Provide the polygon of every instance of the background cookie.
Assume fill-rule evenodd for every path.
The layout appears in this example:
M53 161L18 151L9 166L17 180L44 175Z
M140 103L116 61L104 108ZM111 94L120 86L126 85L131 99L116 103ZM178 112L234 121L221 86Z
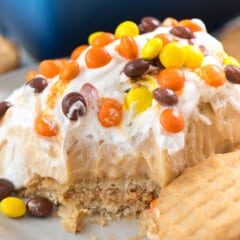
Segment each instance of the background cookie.
M9 40L0 35L0 74L11 70L17 67L18 66L20 61L19 52L16 46Z

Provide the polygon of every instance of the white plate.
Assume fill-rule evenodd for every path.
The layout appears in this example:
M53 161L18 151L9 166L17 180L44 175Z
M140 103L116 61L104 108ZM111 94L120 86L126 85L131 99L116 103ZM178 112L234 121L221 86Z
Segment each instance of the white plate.
M18 219L10 219L6 217L0 213L0 239L17 240L77 240L126 240L137 236L138 230L137 225L137 221L132 221L125 219L118 221L108 223L107 226L102 227L96 224L86 224L85 232L77 235L72 234L65 232L61 224L60 219L55 217L51 217L46 219L42 219L32 218L28 216ZM6 74L0 76L0 101L7 97L11 92L11 91L25 83L25 77L28 70L36 68L36 66L29 66L29 67Z

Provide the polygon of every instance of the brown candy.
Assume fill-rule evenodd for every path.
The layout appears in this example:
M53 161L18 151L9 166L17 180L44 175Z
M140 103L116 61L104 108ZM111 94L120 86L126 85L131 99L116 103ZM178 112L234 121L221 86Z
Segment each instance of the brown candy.
M141 33L147 32L151 32L152 31L161 25L161 23L159 19L152 17L148 16L143 18L142 17L139 27Z
M0 201L5 198L11 195L14 191L14 185L10 181L6 179L0 178Z
M62 103L62 110L65 116L71 120L72 120L76 121L77 119L85 114L87 110L87 104L86 100L83 95L78 92L70 92L63 98ZM73 106L74 105L76 106Z
M159 87L160 88L156 88L153 92L153 95L156 100L162 105L167 106L172 106L178 103L178 98L176 94L173 90L167 88L163 88Z
M46 217L51 215L53 209L53 205L51 201L46 198L42 197L36 197L29 200L28 199L27 205L28 213L33 216L38 217Z
M4 102L0 102L0 119L4 116L9 107L13 106L12 105L11 103L7 101L2 101Z
M232 83L239 84L240 84L240 67L238 67L234 65L227 65L224 69L227 80Z
M151 64L147 61L143 59L139 58L131 60L125 65L125 66L123 70L124 74L129 77L134 78L136 78L142 76L148 69L150 65Z
M181 38L190 39L195 37L193 32L188 28L183 26L175 26L177 27L173 27L170 31L171 35L172 33L173 35Z
M47 80L43 77L39 77L41 76L33 78L28 82L28 84L29 86L33 88L34 88L34 92L36 93L40 93L41 92L46 88L48 84Z

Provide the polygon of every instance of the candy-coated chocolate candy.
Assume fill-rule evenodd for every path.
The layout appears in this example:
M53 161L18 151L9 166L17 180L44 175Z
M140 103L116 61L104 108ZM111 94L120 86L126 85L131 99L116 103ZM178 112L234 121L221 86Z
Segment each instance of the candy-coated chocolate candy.
M140 26L139 26L141 30L141 32L150 32L154 30L161 25L161 24L160 20L154 17L147 16L147 17L142 18L140 24Z
M87 110L87 104L86 100L83 95L78 92L70 92L63 98L62 103L62 110L65 116L71 120L75 121L79 119L78 118L86 114Z
M107 45L115 40L115 35L111 33L103 32L105 33L102 33L98 35L92 40L92 44L91 44L92 46L103 47Z
M36 197L29 199L27 202L27 208L28 212L31 216L40 217L47 217L51 215L53 209L53 205L51 201L48 199L44 197Z
M185 63L183 64L187 67L191 68L195 68L200 67L203 61L204 55L203 57L203 53L198 47L191 45L186 45L184 48L186 56Z
M226 77L224 72L223 69L216 65L212 64L210 64L203 66L201 69L201 75L203 80L209 85L214 87L218 87L224 84L226 80Z
M227 56L224 58L224 62L222 62L226 65L235 65L239 67L240 67L240 62L235 58L231 56Z
M12 105L11 103L7 101L2 101L4 102L0 102L0 121L2 117L3 119L3 117L7 111Z
M100 103L99 99L99 95L98 91L94 86L89 83L86 83L81 87L80 92L84 97L86 100L88 104L88 107L92 108L99 107Z
M226 77L228 81L236 84L240 84L240 67L233 65L227 65L224 69Z
M60 71L59 76L60 80L68 82L69 81L73 79L78 76L79 72L80 72L80 68L78 62L77 62L73 60L73 61L68 62L62 66Z
M128 35L126 36L130 36L135 37L139 35L139 29L135 22L129 21L125 21L123 22L117 26L116 30L115 31L115 36L118 38Z
M26 82L28 82L37 75L37 72L33 70L29 70L26 76Z
M53 60L42 60L44 61L40 62L39 67L39 73L45 77L48 78L52 78L59 74L60 70L59 65Z
M177 20L176 19L171 17L167 17L167 18L163 20L162 25L166 27L173 27L178 25L179 24Z
M120 40L120 44L116 46L116 51L123 57L124 57L128 59L132 59L137 58L138 54L138 47L133 37L129 36L122 36Z
M14 191L15 188L14 187L13 183L6 179L2 178L0 178L0 201L5 198L10 196Z
M153 38L160 38L162 40L163 46L164 46L169 43L172 42L176 42L177 40L175 37L170 34L166 33L160 33L154 36L156 37Z
M201 28L203 27L201 26L192 20L190 19L182 19L184 20L180 20L179 23L180 26L183 26L188 28L193 32L203 31L205 29Z
M175 67L179 68L183 66L186 58L186 55L183 46L176 42L172 42L164 46L160 53L160 57L159 55L160 60L164 67L168 68L171 67Z
M48 86L48 82L47 82L46 78L39 76L37 77L35 77L31 79L28 83L28 85L32 88L33 88L35 93L40 93Z
M163 88L159 87L159 88L154 89L153 94L154 98L162 105L165 106L172 106L177 104L178 102L178 98L176 94L173 90L167 88Z
M138 58L139 59L135 59L131 60L124 66L123 71L125 75L132 78L136 78L142 76L148 69L150 65L150 63L144 59Z
M92 43L95 38L96 37L102 34L104 32L100 31L96 31L98 32L95 32L89 35L88 40L88 44L91 45L92 45Z
M122 119L122 112L123 110L122 105L118 100L111 98L102 98L100 108L98 114L98 118L102 126L108 128L112 127L117 126L121 123Z
M34 128L36 132L40 135L48 137L56 136L58 132L58 128L56 124L52 118L53 117L46 115L48 114L40 113L39 113L36 118L34 124Z
M168 68L160 71L160 72L157 76L157 78L158 82L161 87L166 88L173 89L171 90L177 91L183 88L184 87L185 77L183 73L180 69L176 68Z
M181 38L189 39L194 38L194 34L189 28L182 26L175 26L177 27L173 27L170 31L171 35L172 33L173 35L178 37Z
M111 56L106 49L99 47L91 47L86 53L85 58L86 64L88 68L98 68L102 67L106 65L110 62L112 58Z
M163 45L162 40L159 38L153 38L146 42L146 43L143 47L141 54L141 56L143 59L147 59L150 60L154 58L159 54L161 49Z
M26 212L26 207L25 203L22 199L15 197L9 197L5 198L1 201L0 206L1 212L5 215L11 218L16 218L24 216Z
M133 107L135 113L139 113L143 112L149 108L152 104L152 100L153 98L152 94L147 88L143 87L138 87L133 89L132 89L126 94L125 99L125 104L127 109L131 109L129 108Z
M169 108L163 110L160 115L160 121L162 128L166 131L170 133L177 133L183 130L184 126L184 119L180 112L176 109Z
M79 46L73 50L73 52L71 54L71 59L74 60L78 59L82 52L87 48L88 48L88 45L83 45Z

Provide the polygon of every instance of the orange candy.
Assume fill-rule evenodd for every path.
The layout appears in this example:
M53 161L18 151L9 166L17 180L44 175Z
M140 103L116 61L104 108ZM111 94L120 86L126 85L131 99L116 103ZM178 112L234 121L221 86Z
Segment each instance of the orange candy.
M202 29L202 27L190 19L184 19L180 21L179 20L179 25L182 26L186 27L193 31L193 32L202 31L205 29Z
M166 68L168 69L164 69L157 75L157 79L160 86L166 88L173 89L171 90L177 91L183 88L184 87L185 77L183 73L180 69L176 68Z
M58 128L56 124L52 121L51 117L46 114L42 113L39 113L36 118L35 120L34 127L36 132L40 135L48 137L56 136L58 132Z
M112 58L108 51L103 48L99 47L96 47L94 46L88 50L85 56L85 58L86 64L88 68L98 68L102 67L110 62Z
M111 33L104 33L106 32L102 33L96 36L93 40L91 45L93 46L102 47L106 46L107 45L115 40L115 35Z
M178 26L178 22L175 18L169 17L167 17L167 18L163 20L162 25L166 27L173 27Z
M226 77L224 72L222 68L221 68L216 65L212 64L210 64L203 66L201 69L201 76L206 83L211 86L216 87L220 86L224 84L226 80Z
M60 79L60 80L65 81L69 81L73 79L79 74L80 70L79 64L75 61L70 61L72 62L65 63L62 67L59 75Z
M154 37L156 38L160 38L162 40L163 44L163 46L169 43L177 41L177 39L175 39L172 35L165 33L162 33L158 34Z
M128 59L132 59L137 58L138 54L138 47L133 37L129 36L124 36L120 38L120 43L117 47L116 45L116 50L121 56L126 58Z
M180 112L176 109L169 109L171 108L163 110L160 116L160 122L164 130L171 133L177 133L184 129L184 119Z
M111 98L102 98L101 100L101 104L100 109L98 114L98 118L100 122L102 125L103 126L107 128L115 126L117 126L121 123L122 117L122 112L123 110L122 105L118 100Z
M150 204L150 209L152 212L155 207L157 202L157 198L156 198L152 200Z
M71 57L72 60L76 60L87 47L88 49L88 45L83 45L79 46L72 51L74 52L72 52L70 57Z
M39 73L47 78L52 78L59 74L60 70L58 62L55 62L55 60L42 60L44 61L40 62L39 67Z
M33 70L29 70L26 76L26 82L28 82L32 79L37 75L37 72Z

